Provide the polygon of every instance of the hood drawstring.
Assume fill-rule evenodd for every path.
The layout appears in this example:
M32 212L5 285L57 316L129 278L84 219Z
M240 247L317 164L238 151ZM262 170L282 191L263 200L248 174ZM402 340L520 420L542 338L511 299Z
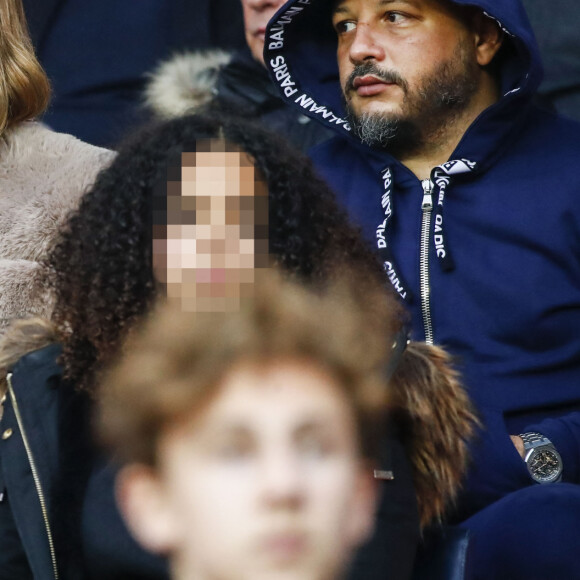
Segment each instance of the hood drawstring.
M393 286L400 296L409 303L413 301L413 296L407 285L398 272L387 237L388 225L392 217L393 209L392 189L393 181L392 172L390 167L386 167L381 174L383 185L383 193L381 197L381 206L383 211L384 219L378 226L376 230L376 238L378 251L380 256L383 261L384 268Z
M477 167L477 163L467 159L451 160L434 168L431 173L431 179L436 188L437 201L435 205L433 239L436 253L443 270L448 272L454 268L454 262L447 244L444 229L443 208L446 191L454 176L475 171ZM382 222L377 226L376 233L377 248L382 259L386 273L395 289L402 298L410 303L413 299L413 294L398 271L387 237L388 227L393 215L393 175L390 165L381 172L383 184L383 192L381 198L381 206L384 217Z
M443 210L446 191L451 183L454 176L475 171L477 166L476 162L465 159L452 160L434 168L431 173L431 180L436 188L436 199L434 215L433 239L436 255L441 266L444 271L448 271L453 270L455 265L449 248L446 239L444 228Z

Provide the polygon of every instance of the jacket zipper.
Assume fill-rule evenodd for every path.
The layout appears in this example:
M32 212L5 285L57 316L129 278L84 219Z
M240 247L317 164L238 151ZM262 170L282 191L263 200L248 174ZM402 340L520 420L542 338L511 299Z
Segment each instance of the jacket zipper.
M429 247L433 202L432 198L433 184L430 179L425 179L421 181L423 190L421 235L420 246L420 293L421 307L426 343L432 345L434 344L433 330L431 314L430 297Z
M32 451L24 428L24 424L20 412L19 407L12 385L12 373L8 373L7 378L8 390L12 403L19 428L27 455L40 504L46 532L53 569L54 576L55 580L59 579L54 542L46 505L45 495L42 486Z

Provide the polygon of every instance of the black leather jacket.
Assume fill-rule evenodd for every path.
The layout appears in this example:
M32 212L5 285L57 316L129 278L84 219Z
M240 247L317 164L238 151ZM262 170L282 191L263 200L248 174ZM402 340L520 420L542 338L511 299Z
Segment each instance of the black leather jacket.
M21 357L8 376L8 386L0 428L0 542L0 580L61 580L153 578L164 580L168 578L165 562L142 551L130 536L115 506L113 488L115 471L97 455L90 433L91 401L87 395L79 392L63 381L57 360L61 346L54 344Z
M65 492L69 484L61 485L62 469L64 458L60 443L61 438L68 435L63 430L66 415L66 429L73 428L75 421L68 422L69 413L73 417L83 410L82 396L78 396L72 389L65 389L60 379L60 369L56 362L60 349L59 345L51 345L23 356L7 376L8 390L4 399L2 419L0 423L1 440L0 453L2 469L1 474L3 496L0 526L4 535L11 537L7 550L4 544L0 553L0 575L4 578L29 578L31 572L34 578L43 579L74 577L74 572L61 568L56 541L57 533L54 526L56 506L61 492ZM77 431L71 441L75 447L86 440L85 434Z

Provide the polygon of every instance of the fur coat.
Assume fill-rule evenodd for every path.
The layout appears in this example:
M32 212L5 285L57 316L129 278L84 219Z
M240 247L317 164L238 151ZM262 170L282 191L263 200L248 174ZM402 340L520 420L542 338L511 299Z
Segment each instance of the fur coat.
M38 122L25 122L6 132L0 141L0 329L5 327L10 319L31 316L50 317L52 300L45 287L43 273L40 261L46 257L70 211L77 207L82 194L92 185L98 172L112 160L115 153L86 144L71 136L54 132Z

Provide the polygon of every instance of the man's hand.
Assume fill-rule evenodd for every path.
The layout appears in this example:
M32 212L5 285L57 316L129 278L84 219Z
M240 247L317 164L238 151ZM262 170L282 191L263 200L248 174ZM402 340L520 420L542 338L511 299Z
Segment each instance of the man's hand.
M521 437L516 435L510 435L510 437L516 449L522 458L523 460L525 456L525 454L524 444Z

